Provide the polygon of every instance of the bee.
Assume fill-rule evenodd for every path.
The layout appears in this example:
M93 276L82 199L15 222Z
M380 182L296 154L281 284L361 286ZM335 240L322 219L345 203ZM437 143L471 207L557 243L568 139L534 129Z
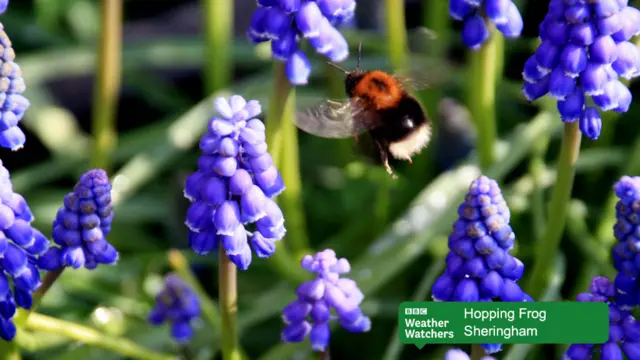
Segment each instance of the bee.
M378 70L365 71L360 69L361 51L361 43L358 50L358 57L355 70L349 72L335 63L328 63L345 73L345 91L348 99L344 101L328 100L306 111L297 114L295 122L298 128L310 134L325 138L347 138L354 137L357 143L359 134L368 132L379 151L381 162L393 179L398 178L389 164L389 156L412 163L412 158L428 146L431 136L431 122L418 100L407 92L407 87L411 85L410 80Z

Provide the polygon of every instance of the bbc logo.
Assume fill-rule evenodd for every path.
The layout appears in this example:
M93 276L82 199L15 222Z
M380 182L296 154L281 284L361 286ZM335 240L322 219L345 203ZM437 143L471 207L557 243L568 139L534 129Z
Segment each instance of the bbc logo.
M405 308L405 315L427 315L428 311L427 312L427 308Z

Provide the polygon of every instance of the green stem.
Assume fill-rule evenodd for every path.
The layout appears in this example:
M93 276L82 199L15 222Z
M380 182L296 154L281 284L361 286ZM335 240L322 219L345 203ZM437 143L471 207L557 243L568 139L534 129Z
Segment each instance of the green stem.
M430 55L431 54L439 58L446 55L448 41L450 34L450 21L448 3L444 1L423 0L423 17L425 26L436 33L439 39L429 44Z
M14 324L19 328L23 326L32 312L36 310L42 299L53 284L61 275L65 268L63 268L53 271L47 272L41 284L38 288L33 295L33 302L31 308L27 309L19 308L15 317L14 318Z
M448 4L444 1L435 1L423 0L423 21L426 27L436 33L439 38L435 41L429 41L428 54L441 61L446 62L447 47L450 43L446 40L450 38L450 21ZM417 180L412 187L416 189L410 193L419 191L421 184L434 176L435 168L435 146L427 146L424 154L416 157L408 172L409 178ZM440 122L439 115L437 111L438 105L443 96L443 90L439 87L428 87L418 92L418 97L421 101L428 116L431 121L431 139L437 139L438 137Z
M482 345L478 344L473 344L471 348L471 360L480 360L487 355Z
M389 0L385 0L387 55L391 62L392 67L395 72L400 72L408 68L408 58L407 54L408 44L405 20L405 5L403 1ZM374 205L374 216L377 229L376 230L380 233L384 230L383 226L387 224L390 208L390 192L393 185L391 179L384 179L377 190L377 199Z
M469 73L468 104L477 130L478 140L479 163L482 171L486 171L493 163L495 158L494 150L497 134L495 99L498 82L502 75L504 38L490 25L490 37L480 50L470 53Z
M288 81L283 63L277 62L274 69L274 85L266 121L267 143L275 164L280 170L286 189L278 198L278 202L285 216L287 231L286 242L295 260L308 251L309 243L307 234L302 201L302 191L299 161L299 151L297 133L297 128L294 123L295 111L295 89Z
M224 251L219 251L219 299L220 305L222 341L221 342L223 360L241 360L242 358L239 343L237 320L237 269L234 263L232 263Z
M110 336L88 327L36 313L32 313L26 323L26 327L30 329L48 332L69 338L75 341L113 351L127 357L150 360L177 360L178 356L167 354L159 353L139 345L128 339Z
M21 360L21 355L18 346L15 342L7 342L3 340L0 340L0 360Z
M93 146L91 160L91 167L96 168L102 168L108 171L111 166L111 158L117 142L116 119L116 111L119 93L121 77L122 22L122 0L103 0L101 15L101 37L98 49L97 77L94 89L93 112Z
M234 11L234 0L203 0L205 35L206 42L205 51L205 87L207 96L223 88L228 84L232 74L231 57L233 44L232 39Z
M546 169L544 156L547 150L549 142L549 137L545 136L539 140L537 144L534 145L533 152L529 167L529 172L533 181L534 190L532 193L532 221L535 239L538 241L542 238L542 232L545 226L545 215L544 192L543 178L545 170Z
M535 262L527 288L532 299L538 299L546 288L553 269L553 262L556 257L566 221L567 214L575 173L575 165L580 151L581 135L577 122L565 124L561 148L557 168L557 177L548 212L547 224L543 237L537 247Z
M345 87L344 74L336 69L332 66L326 63L324 65L326 76L327 86L326 86L329 99L343 99L345 96ZM334 156L338 159L339 166L345 166L353 157L354 152L352 139L332 139L331 141L336 144L330 149L334 152Z
M388 53L387 51L393 69L397 71L406 68L408 59L406 53L408 46L405 18L405 5L403 1L391 0L385 0L385 6L386 26Z

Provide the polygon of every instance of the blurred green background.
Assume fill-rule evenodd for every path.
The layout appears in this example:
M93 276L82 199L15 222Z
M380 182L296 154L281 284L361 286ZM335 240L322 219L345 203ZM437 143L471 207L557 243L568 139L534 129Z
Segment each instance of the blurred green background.
M298 134L305 227L314 251L330 247L353 263L353 275L367 296L362 309L374 320L371 332L362 335L336 330L332 333L331 352L333 359L441 359L447 346L427 346L421 350L399 344L395 334L397 307L402 300L430 300L430 286L443 269L447 235L456 216L457 207L472 180L480 174L476 160L474 131L463 104L469 92L475 91L466 68L468 52L459 39L460 23L448 23L447 0L417 0L404 3L413 66L431 77L430 87L418 94L435 124L436 132L432 145L410 163L392 162L400 178L394 181L367 151L366 140L357 149L351 140L329 140ZM118 266L65 272L45 298L38 312L94 327L112 336L124 336L159 351L177 352L167 327L153 328L145 320L164 274L178 265L167 260L169 248L183 249L204 289L215 299L217 295L217 256L196 256L188 249L184 216L188 202L181 196L184 177L196 169L197 141L214 109L203 84L205 53L202 31L203 11L199 0L125 0L124 5L122 83L117 114L118 141L111 172L117 204L113 232L108 237L121 254ZM15 46L16 60L23 70L31 105L21 126L27 134L27 144L18 152L0 149L3 163L11 172L15 190L25 196L36 216L36 226L46 234L64 195L89 166L93 82L96 72L96 50L101 12L98 0L13 0L0 20ZM499 138L496 164L483 172L501 183L512 211L511 224L518 238L515 253L529 269L544 225L549 189L554 183L561 125L553 102L527 103L520 93L522 64L535 49L538 26L546 11L547 1L516 1L526 23L521 39L505 41L504 68L495 102ZM578 292L585 291L592 275L614 275L608 252L613 242L611 187L621 174L636 175L640 166L640 142L636 121L640 111L635 101L628 114L605 118L602 137L595 143L584 139L566 226L549 288L538 289L548 301L574 298ZM250 271L239 273L239 317L242 346L251 359L312 359L308 344L280 345L281 308L293 298L297 279L284 268L254 257ZM233 77L230 87L218 95L236 93L261 102L266 113L273 69L267 46L254 47L243 37L256 3L252 0L236 0L232 57ZM358 42L363 41L363 68L391 69L385 37L385 12L382 0L360 0L354 27L343 31L355 52ZM122 356L49 332L36 331L22 343L24 359L116 359ZM297 88L297 106L300 110L321 98L342 96L342 79L316 56L310 85ZM559 359L566 346L514 346L496 355L500 359ZM203 321L190 347L196 360L218 356L218 331ZM438 37L424 36L423 26L433 30ZM356 62L353 56L342 65L351 69ZM296 151L295 144L286 144L286 151Z

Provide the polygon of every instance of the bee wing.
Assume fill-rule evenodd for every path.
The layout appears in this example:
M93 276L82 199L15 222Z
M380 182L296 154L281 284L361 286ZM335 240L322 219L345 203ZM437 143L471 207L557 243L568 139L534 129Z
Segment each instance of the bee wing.
M452 67L440 59L426 56L415 56L411 58L411 66L407 69L398 72L393 76L408 90L418 91L431 87L440 87L452 80Z
M336 100L327 100L315 106L299 112L296 114L295 123L298 128L308 133L319 137L328 138L349 138L364 132L376 126L374 122L367 120L371 117L365 116L365 110L355 105L353 101L347 100L338 101Z
M448 60L438 53L433 51L444 46L443 41L434 30L424 27L418 27L411 30L409 34L409 48L406 50L411 54L407 68L402 69L395 74L396 79L408 90L418 91L430 87L438 87L451 81L453 73L453 69Z

